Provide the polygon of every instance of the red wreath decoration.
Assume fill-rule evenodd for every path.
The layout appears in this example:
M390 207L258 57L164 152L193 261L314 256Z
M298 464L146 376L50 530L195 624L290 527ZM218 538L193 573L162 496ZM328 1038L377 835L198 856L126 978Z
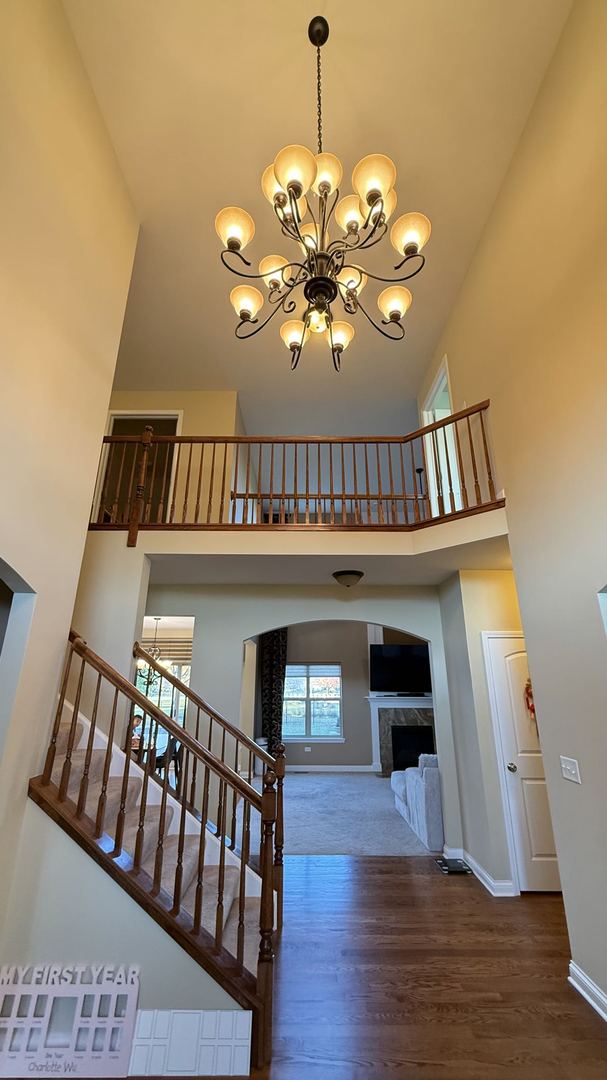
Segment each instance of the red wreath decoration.
M536 718L536 712L534 702L532 683L529 677L525 685L524 696L525 706L529 715L531 720L535 723L537 723Z

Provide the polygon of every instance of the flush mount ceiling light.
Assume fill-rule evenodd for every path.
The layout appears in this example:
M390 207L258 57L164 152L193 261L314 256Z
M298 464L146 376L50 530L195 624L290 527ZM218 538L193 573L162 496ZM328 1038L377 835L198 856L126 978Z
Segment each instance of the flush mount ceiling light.
M422 251L431 233L430 219L418 212L404 214L391 226L390 239L400 258L393 270L404 271L394 278L379 277L359 265L359 254L380 242L388 231L388 222L396 209L396 167L390 158L378 153L363 157L353 169L352 183L355 193L340 199L339 186L344 172L338 157L323 150L322 113L321 49L330 35L327 21L319 15L309 24L308 35L317 52L317 87L318 151L316 155L302 145L284 147L262 174L261 189L272 206L283 235L298 244L299 252L295 261L278 254L263 257L256 275L244 269L253 265L241 254L256 232L252 216L238 207L226 207L218 214L214 225L223 245L221 259L226 268L240 277L265 284L271 312L260 321L258 315L265 301L261 291L250 284L235 287L229 296L239 321L234 332L239 339L256 336L279 312L290 317L300 308L299 316L288 318L279 332L291 355L291 367L294 371L311 332L325 336L336 371L340 370L342 354L354 338L355 328L332 310L339 299L345 315L354 316L360 311L372 326L390 340L402 340L405 331L402 320L412 301L411 292L401 284L421 271L425 260ZM378 296L381 326L369 313L359 299L368 278L390 285Z
M361 571L357 570L341 570L333 573L333 576L337 583L347 588L349 588L359 583L365 574Z

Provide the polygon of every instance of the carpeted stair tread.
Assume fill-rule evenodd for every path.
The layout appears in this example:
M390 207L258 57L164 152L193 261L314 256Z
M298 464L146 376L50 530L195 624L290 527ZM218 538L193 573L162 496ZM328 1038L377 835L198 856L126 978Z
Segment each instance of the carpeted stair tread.
M178 858L179 837L177 833L166 837L163 844L163 855L161 887L172 896L174 892L176 867ZM199 845L199 838L196 834L191 835L185 834L182 858L182 874L181 897L184 897L197 872ZM156 848L154 846L142 867L153 877L156 857Z
M122 776L110 776L107 783L106 796L106 806L104 818L104 831L109 832L114 829L121 802L123 780ZM90 818L96 819L99 799L101 795L103 783L102 778L89 785L86 801L85 811ZM142 788L142 781L140 777L131 775L128 779L125 806L127 812L137 806Z
M210 933L215 935L219 871L219 867L215 865L205 866L203 877L203 893L201 923L202 927ZM223 920L224 928L229 918L239 889L240 870L234 866L225 866L224 872L223 903ZM193 918L195 909L197 880L196 872L188 890L183 893L182 905Z
M71 765L67 791L68 799L77 800L84 769L86 754L86 749L74 749L71 756ZM100 781L102 777L106 753L105 749L94 749L91 753L88 773L89 787ZM61 756L55 758L51 781L59 788L65 759Z
M141 858L142 864L146 861L149 855L156 850L157 844L161 809L160 805L148 804L146 808L144 826L144 837ZM122 845L122 849L132 856L134 856L137 832L139 827L139 808L135 807L126 812ZM168 830L173 816L173 806L166 805L164 829L166 843ZM115 836L115 824L107 822L105 831Z
M259 925L260 919L260 897L251 896L245 898L244 913L244 924L245 930L243 963L245 968L255 976L257 969L260 939ZM237 900L233 905L230 915L225 925L222 946L235 957L237 953L239 909Z
M64 723L59 726L55 748L56 756L64 757L67 749L71 727L71 723ZM84 724L79 721L76 724L73 744L73 748L79 748L84 730Z

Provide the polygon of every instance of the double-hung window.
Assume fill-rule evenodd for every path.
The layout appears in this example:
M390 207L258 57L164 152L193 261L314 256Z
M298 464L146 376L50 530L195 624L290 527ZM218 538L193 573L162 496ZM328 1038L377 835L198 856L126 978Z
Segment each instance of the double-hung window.
M286 668L283 703L283 721L282 734L284 739L311 739L326 740L342 738L342 691L341 664L288 664Z

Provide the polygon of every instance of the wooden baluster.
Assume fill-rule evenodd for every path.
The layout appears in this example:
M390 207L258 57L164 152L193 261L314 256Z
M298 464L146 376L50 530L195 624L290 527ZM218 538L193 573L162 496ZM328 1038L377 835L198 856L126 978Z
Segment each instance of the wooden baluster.
M238 802L236 789L232 787L232 813L231 818L230 841L229 847L233 851L236 847L237 825L237 810ZM239 743L237 737L235 739L234 771L239 774Z
M235 524L236 520L238 503L238 471L240 448L240 444L236 442L235 449L235 455L233 475L233 489L232 504L230 510L230 515L229 519L231 524Z
M305 523L307 526L310 522L310 500L309 477L309 443L305 442L305 492L306 497L305 506Z
M139 443L125 443L125 448L131 446L133 451L131 459L131 465L128 486L126 494L126 499L120 517L121 522L125 523L129 521L134 504L134 493L136 482L136 470Z
M332 526L335 522L335 507L334 496L333 473L333 444L329 443L329 471L330 493L329 491L330 499L330 523Z
M396 506L394 497L395 493L394 488L393 470L392 461L392 443L386 443L388 459L390 493L390 519L392 524L396 524Z
M383 499L383 495L381 475L381 464L379 448L379 443L376 443L376 460L377 470L378 492L378 517L380 525L385 523Z
M474 445L469 415L466 419L467 421L467 426L470 452L473 471L476 505L480 505L482 499L478 476L475 452L474 451Z
M141 442L141 451L134 502L131 507L127 544L127 548L136 546L139 527L142 520L145 501L145 487L149 449L153 434L153 428L147 424Z
M277 779L276 800L276 825L274 847L274 887L276 891L277 907L277 929L281 930L283 922L283 881L284 825L284 801L283 788L286 769L286 748L284 744L278 744L276 756L275 771Z
M139 805L139 816L133 861L135 873L140 870L143 851L143 846L145 831L145 822L149 781L150 776L155 770L155 764L156 756L155 749L158 730L158 724L153 725L151 715L149 719L150 736L147 754L145 756L145 730L148 725L147 720L148 714L143 714L142 721L142 728L140 742L140 751L138 758L142 768L143 776Z
M416 470L419 480L420 495L422 496L424 507L424 519L427 520L431 518L432 514L432 510L430 498L430 489L429 478L430 476L427 464L426 451L426 438L421 436L420 440L423 465L421 470L425 479L425 493L424 490L424 484L419 467Z
M170 506L168 524L172 525L174 523L176 504L177 487L178 487L181 450L181 441L177 445L177 449L175 466L173 474L173 484L172 488Z
M264 1022L262 1054L264 1062L269 1063L271 1057L272 1035L273 960L274 897L273 878L273 833L276 816L276 792L274 786L277 777L272 770L267 770L264 777L264 787L262 795L261 827L262 835L262 851L260 872L262 880L260 910L260 945L257 972L257 992L264 1004Z
M102 675L98 673L95 691L92 712L89 725L89 732L85 752L82 777L80 786L76 812L76 817L79 818L83 815L85 809L88 792L90 767L96 729L97 716Z
M469 504L465 479L465 472L463 464L458 425L456 420L453 425L455 432L455 437L460 483L460 487L462 498L463 508L467 509Z
M164 850L164 844L166 821L166 815L169 787L168 741L167 746L161 799L157 842L155 858L152 889L150 891L151 895L157 895L161 888Z
M489 498L491 502L494 502L496 498L496 493L492 473L491 462L484 423L483 412L481 409L479 416L481 428L485 462L487 473L487 480L489 492Z
M113 743L119 691L116 687L114 694L109 727L107 734L107 743L102 778L102 786L97 808L95 828L95 838L100 838L104 830L106 805L107 799L107 788L110 774L110 770L113 753Z
M62 769L59 786L58 797L60 801L65 800L68 788L71 769L71 759L73 751L78 719L82 688L86 662L84 657L82 657L75 698L73 705L73 711L67 743L66 753Z
M253 751L249 749L248 756L247 781L250 785L253 781L254 767L254 760Z
M262 482L263 448L264 444L259 442L257 473L257 487L254 514L254 522L258 524L262 522L263 511L262 500Z
M315 505L315 513L316 523L318 524L322 523L323 516L323 512L321 500L322 488L322 478L321 461L322 443L317 443L317 489Z
M223 932L224 897L225 865L226 846L225 842L227 791L227 781L220 780L220 802L221 806L220 819L220 847L217 892L215 935L215 945L217 949L221 948Z
M341 471L342 493L342 525L346 526L347 522L346 488L345 457L344 443L343 440L340 444L341 450Z
M188 782L190 751L185 748L183 768L183 782L180 782L181 792L181 800L176 869L174 881L173 904L170 914L176 917L180 913L183 878L183 858L185 842L185 831L187 816L187 799L186 795Z
M182 512L182 523L185 523L187 519L187 512L189 496L189 490L191 470L193 447L193 443L190 441L186 473L184 497Z
M444 450L447 469L447 475L449 494L449 500L451 512L455 512L456 506L454 493L453 489L450 456L446 433L446 427L443 425L442 432L443 436Z
M115 523L118 517L119 499L126 453L127 443L123 441L122 453L116 483L114 499L111 507L110 516L111 522ZM137 451L135 446L134 450L135 456Z
M411 463L414 494L414 522L420 522L419 499L417 477L415 459L413 445L413 440L410 440L409 443Z
M284 524L286 520L286 508L285 504L286 488L286 443L283 443L282 464L282 485L281 506L279 518L281 524Z
M247 445L246 470L245 489L245 497L243 503L242 521L244 525L248 522L249 504L250 478L251 452L251 444L250 441Z
M200 450L196 494L196 498L194 518L194 523L198 525L200 517L200 513L201 493L203 472L204 456L205 444L203 441L200 445Z
M209 493L207 515L207 525L211 522L212 518L213 502L213 498L215 475L216 445L213 441L212 448L211 465L210 469L209 486Z
M97 517L97 524L103 523L103 518L106 511L106 501L108 494L109 481L115 448L115 443L102 444L102 456L100 462L100 469L103 469L103 481L101 487ZM103 455L103 446L107 446L107 454Z
M159 452L159 444L155 443L154 450L152 467L148 492L148 497L144 507L143 518L144 523L150 523L152 501L154 490L157 463Z
M294 448L294 478L293 495L294 499L293 506L293 520L294 524L299 524L299 489L298 466L298 443L295 441Z
M228 453L228 443L227 440L224 444L224 452L222 470L221 490L219 516L219 523L223 523L224 519L226 488L227 467Z
M195 799L197 775L198 758L195 755L193 761L190 800L190 805L193 807L195 803ZM201 735L199 735L200 719L200 707L197 705L196 710L195 737L198 742Z
M124 831L130 765L131 761L131 753L130 749L132 740L135 717L134 711L135 707L134 703L130 704L125 744L125 757L122 780L119 810L116 819L116 828L114 842L114 848L111 853L112 857L116 857L121 854ZM145 716L142 724L145 726Z
M370 478L368 454L368 446L365 441L364 448L365 478L367 501L367 526L371 525L372 517L372 509L370 497Z
M355 523L360 526L362 523L361 514L361 510L358 487L357 460L357 444L352 442L353 468L353 475L355 506Z
M222 800L223 796L223 788L220 784L220 791L217 816L218 818L216 836L223 844L226 835L221 831L222 823L224 820L224 808ZM225 748L226 732L224 727L222 731L221 751L220 760L225 763Z
M42 776L42 782L45 786L50 782L52 774L56 752L56 744L61 723L67 688L74 651L73 643L69 641L60 688L58 703L50 740L46 755L44 768Z
M197 873L193 922L193 933L198 934L201 927L202 909L204 889L204 876L208 811L210 774L209 768L205 764L204 774L200 825L199 848L198 852Z
M403 500L403 516L405 525L409 525L409 516L408 501L404 455L404 444L401 442L399 446L400 470L401 474L401 481Z
M273 524L273 500L274 496L273 494L274 472L274 443L271 443L270 452L269 488L269 499L268 522L269 524Z
M243 807L243 831L240 864L238 924L237 937L237 962L241 967L244 961L245 927L246 887L246 880L250 849L250 824L251 804L245 799Z
M171 444L164 444L166 452L164 459L163 474L159 501L156 518L156 523L161 523L164 521L165 509L168 503L168 488L170 485L170 474L168 468L169 461L172 457L171 450Z

